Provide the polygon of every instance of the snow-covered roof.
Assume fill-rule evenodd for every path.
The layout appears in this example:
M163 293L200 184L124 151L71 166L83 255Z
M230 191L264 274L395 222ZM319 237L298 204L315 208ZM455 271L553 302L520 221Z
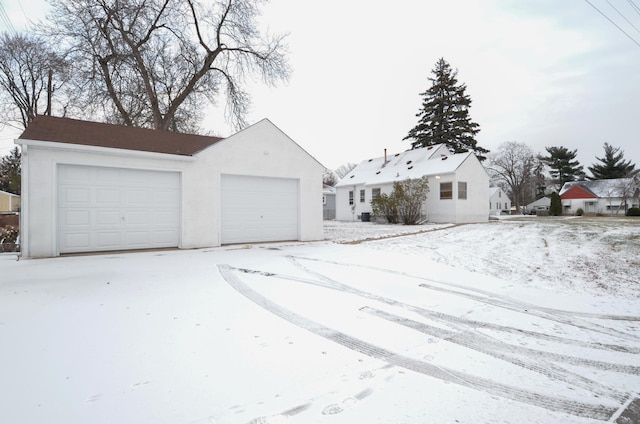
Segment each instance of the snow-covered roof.
M13 193L12 193L0 190L0 194L2 194L12 197L19 197L21 196Z
M456 171L459 166L474 153L469 152L465 153L451 154L443 144L415 149L389 155L383 156L363 161L337 183L336 187L366 184L364 185L382 184L427 176L450 174Z
M603 198L610 197L623 197L623 188L633 182L633 178L620 178L618 179L607 179L587 181L580 181L568 182L564 184L559 194L562 195L574 186L579 186L599 197Z
M533 209L537 207L549 207L550 205L550 198L545 196L532 202L527 205L526 206L527 209Z
M335 187L330 186L325 184L324 186L323 184L323 194L335 194L336 192Z

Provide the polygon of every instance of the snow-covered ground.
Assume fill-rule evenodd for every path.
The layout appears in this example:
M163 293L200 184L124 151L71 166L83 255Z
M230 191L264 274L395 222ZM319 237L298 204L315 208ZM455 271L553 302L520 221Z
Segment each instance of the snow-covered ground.
M628 411L637 406L640 376L640 221L622 218L560 219L531 217L460 226L428 225L415 227L329 222L325 226L327 240L321 242L242 245L198 250L121 253L16 261L16 254L0 254L0 423L522 423L628 423Z

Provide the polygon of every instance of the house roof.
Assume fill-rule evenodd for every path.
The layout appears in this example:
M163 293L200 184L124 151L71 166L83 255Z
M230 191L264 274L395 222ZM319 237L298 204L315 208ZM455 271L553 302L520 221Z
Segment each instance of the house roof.
M67 118L53 117L40 115L33 120L19 137L19 139L61 143L131 150L179 155L191 156L220 141L222 138L149 129L78 120Z
M444 145L435 145L402 152L390 155L384 156L363 161L337 183L336 187L342 186L383 184L428 176L448 174L455 172L462 163L474 153L469 153L450 154Z
M559 194L562 196L573 188L578 187L597 197L603 198L614 197L623 197L622 188L632 182L633 178L622 178L618 179L609 179L586 181L567 182L563 186Z
M551 202L550 198L545 196L532 202L527 205L526 206L527 209L532 209L538 206L542 206L549 207Z
M8 192L0 190L0 194L5 195L12 197L20 197L20 195L15 194Z

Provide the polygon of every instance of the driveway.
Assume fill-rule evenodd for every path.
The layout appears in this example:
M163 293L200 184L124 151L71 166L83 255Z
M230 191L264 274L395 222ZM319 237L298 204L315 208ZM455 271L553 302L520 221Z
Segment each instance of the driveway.
M4 346L0 351L0 422L183 423L219 423L332 422L473 423L484 422L551 423L638 422L640 375L639 300L546 287L542 282L526 285L434 261L431 255L406 253L434 234L394 238L389 247L403 242L402 249L384 249L384 241L348 245L331 242L248 245L186 251L141 252L20 261L9 255L0 256L0 337ZM498 227L486 224L486 233L495 235Z

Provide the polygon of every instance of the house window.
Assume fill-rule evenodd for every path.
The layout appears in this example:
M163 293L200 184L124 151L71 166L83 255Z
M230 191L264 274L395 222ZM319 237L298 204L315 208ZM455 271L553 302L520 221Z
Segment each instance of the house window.
M381 189L379 188L373 188L372 191L372 199L374 199L379 196L380 196L381 192Z
M349 191L349 205L353 205L354 203L354 193L353 191Z
M453 195L452 182L442 182L444 183L440 183L440 199L452 199Z
M501 198L501 190L499 190L498 193L499 196L497 197Z
M360 203L364 203L365 201L365 191L366 190L362 189L360 191Z
M458 199L467 199L467 183L465 182L458 182Z

